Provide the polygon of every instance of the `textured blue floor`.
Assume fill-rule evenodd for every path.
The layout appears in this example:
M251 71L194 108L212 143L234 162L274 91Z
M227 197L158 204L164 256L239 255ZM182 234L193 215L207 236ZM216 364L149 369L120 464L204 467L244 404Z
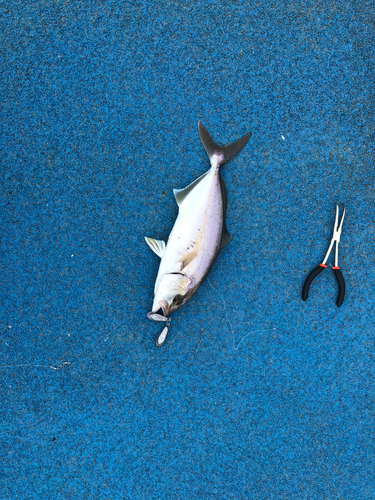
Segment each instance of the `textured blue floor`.
M373 1L209 2L35 1L13 0L1 4L2 168L1 285L1 499L146 499L366 500L375 498L374 409L375 260L374 127L374 5ZM144 243L144 235L166 239L178 211L171 189L183 187L207 170L209 163L196 131L199 118L218 142L227 143L252 130L253 135L247 147L222 169L228 192L228 227L234 239L220 254L206 282L192 300L174 316L167 345L158 350L153 342L161 327L147 319L159 260ZM347 206L339 258L348 289L342 309L336 307L337 286L331 267L315 280L307 303L301 300L301 287L309 271L323 259L332 233L336 201Z

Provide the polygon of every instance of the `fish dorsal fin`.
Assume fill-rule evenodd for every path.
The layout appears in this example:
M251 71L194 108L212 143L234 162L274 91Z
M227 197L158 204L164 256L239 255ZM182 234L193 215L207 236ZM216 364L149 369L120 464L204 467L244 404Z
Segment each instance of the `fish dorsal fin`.
M190 193L205 177L210 171L207 171L207 172L194 181L189 185L185 188L181 189L174 189L173 192L178 206L180 206L185 199Z
M227 198L225 185L224 181L221 176L221 174L219 174L220 185L221 189L223 204L223 224L221 240L220 246L220 250L225 246L231 241L232 237L229 233L226 226L226 214Z
M220 250L224 247L231 241L232 237L232 235L230 235L226 227L225 223L224 222L223 228L221 240L220 246Z
M162 258L165 252L166 245L164 241L160 240L153 239L151 238L145 237L146 242L153 252L157 254L160 258Z

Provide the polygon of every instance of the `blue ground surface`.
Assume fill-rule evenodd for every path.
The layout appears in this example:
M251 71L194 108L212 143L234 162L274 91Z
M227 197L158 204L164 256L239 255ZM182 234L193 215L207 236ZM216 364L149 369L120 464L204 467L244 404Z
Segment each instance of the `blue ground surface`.
M374 5L373 1L210 2L34 1L12 0L1 4L2 167L1 286L1 499L146 499L366 500L375 498L374 459L374 299L375 295L374 224ZM254 133L247 147L222 169L229 199L227 224L234 240L220 253L208 279L186 307L175 314L167 345L158 350L153 342L161 327L145 318L151 306L158 259L146 245L142 237L166 238L178 213L171 188L182 188L204 172L209 164L196 130L199 118L218 142L229 143L250 130ZM339 256L348 291L341 310L336 307L337 285L330 267L314 282L308 302L301 301L301 288L308 273L323 259L331 235L336 201L348 207Z

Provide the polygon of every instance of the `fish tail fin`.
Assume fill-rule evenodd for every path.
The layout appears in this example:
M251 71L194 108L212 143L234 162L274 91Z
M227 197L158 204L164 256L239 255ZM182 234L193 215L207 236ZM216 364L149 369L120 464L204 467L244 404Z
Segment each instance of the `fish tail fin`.
M206 129L200 121L198 123L198 129L201 140L210 160L212 166L219 167L221 166L229 160L246 145L251 135L251 132L243 136L239 139L232 143L226 146L221 146L214 142Z

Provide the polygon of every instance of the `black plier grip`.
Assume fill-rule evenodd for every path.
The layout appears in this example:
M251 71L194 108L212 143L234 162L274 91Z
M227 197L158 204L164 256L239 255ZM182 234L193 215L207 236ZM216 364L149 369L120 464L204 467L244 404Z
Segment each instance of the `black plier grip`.
M342 304L345 296L345 282L343 276L343 275L339 267L337 267L333 266L332 268L334 271L339 287L339 294L336 303L339 308Z
M304 284L302 293L302 297L305 302L308 297L309 289L312 282L327 266L323 264L318 265L308 276ZM342 304L345 296L345 284L343 276L341 271L338 266L332 266L339 286L339 292L336 303L339 308Z

